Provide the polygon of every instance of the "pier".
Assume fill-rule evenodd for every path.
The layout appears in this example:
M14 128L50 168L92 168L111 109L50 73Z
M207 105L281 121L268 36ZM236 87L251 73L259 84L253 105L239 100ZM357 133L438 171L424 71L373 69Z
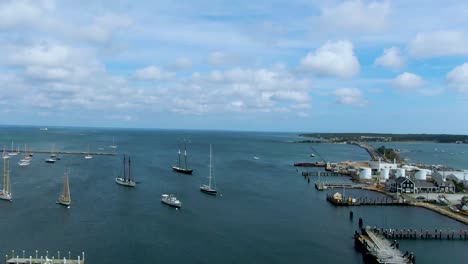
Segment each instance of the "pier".
M427 240L468 240L468 230L454 230L446 229L448 230L436 229L431 230L415 229L381 229L374 227L372 231L388 239L400 239L398 240L406 239L410 239L414 240L418 239Z
M25 150L20 150L19 153L29 153L48 154L58 154L77 155L86 155L88 154L93 155L97 155L114 156L118 154L114 152L97 152L77 151L57 151L37 150L31 150L23 151ZM3 151L8 152L18 152L17 150L13 150L5 149L1 151Z
M345 198L341 197L341 194L337 195L333 195L329 194L328 196L327 194L326 200L331 203L335 206L407 206L410 204L407 202L393 199L388 197L389 198L377 198L373 199L361 198Z
M329 182L317 182L316 181L315 186L317 190L322 190L338 188L344 189L342 188L351 189L363 189L361 188L368 186L365 184L349 183Z
M381 264L385 263L398 264L415 264L415 256L411 253L410 255L407 251L404 255L399 249L399 246L397 242L391 243L383 236L378 233L374 232L374 230L369 227L361 229L361 234L356 232L354 237L355 243L355 247L358 251L363 252L364 257L365 261L372 263L376 263Z
M15 257L15 252L16 251L12 250L11 259L7 254L5 257L5 264L85 264L85 256L84 252L75 259L71 258L71 252L69 251L67 256L60 256L60 251L57 251L57 256L49 256L49 252L47 250L45 256L43 255L39 256L38 250L35 251L35 255L27 257L24 249L22 252L22 256L17 255Z
M301 175L306 177L309 176L323 176L350 176L351 173L345 172L331 172L327 171L323 172L315 171L303 171L302 170Z

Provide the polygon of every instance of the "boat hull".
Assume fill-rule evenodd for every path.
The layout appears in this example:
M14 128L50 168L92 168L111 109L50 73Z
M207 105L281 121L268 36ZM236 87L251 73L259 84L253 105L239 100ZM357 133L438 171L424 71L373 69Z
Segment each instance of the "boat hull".
M135 187L136 185L136 183L132 181L127 181L123 178L115 178L115 180L117 184L129 187Z
M209 186L201 186L200 189L201 192L212 195L217 195L217 191L208 187Z
M11 194L5 194L2 192L0 192L0 199L10 201L12 200L12 198Z
M161 202L169 206L177 208L181 208L181 204L176 204L172 203L162 200L161 201Z
M190 174L190 176L193 172L193 170L191 169L186 169L175 166L173 166L172 169L177 172L179 173L186 174Z
M71 202L57 201L56 203L64 206L68 206L67 207L71 205Z
M54 163L57 161L53 159L48 159L44 161L47 163Z

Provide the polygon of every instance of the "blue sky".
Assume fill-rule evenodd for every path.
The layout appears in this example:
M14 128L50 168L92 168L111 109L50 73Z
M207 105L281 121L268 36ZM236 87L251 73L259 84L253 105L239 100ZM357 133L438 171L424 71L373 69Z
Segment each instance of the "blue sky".
M468 3L461 1L335 1L331 0L247 1L106 1L0 0L0 118L2 124L53 126L77 126L249 130L263 131L358 132L435 133L468 134Z

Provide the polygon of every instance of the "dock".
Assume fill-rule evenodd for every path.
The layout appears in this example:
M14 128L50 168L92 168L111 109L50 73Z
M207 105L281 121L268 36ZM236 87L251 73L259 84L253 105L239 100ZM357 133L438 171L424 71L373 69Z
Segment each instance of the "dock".
M80 256L79 254L75 259L71 257L71 252L69 251L67 256L60 256L60 251L57 251L57 256L49 256L49 252L47 250L44 255L40 255L40 254L36 249L34 257L33 255L28 257L24 249L21 256L15 254L15 250L12 250L11 255L12 257L9 258L8 255L5 255L5 264L85 264L85 255L83 251Z
M388 239L396 239L401 240L406 239L417 240L415 239L430 240L468 240L468 230L462 230L464 229L457 230L449 229L445 230L439 229L426 230L420 229L386 229L374 227L374 232Z
M331 203L335 206L407 206L410 204L407 202L393 199L389 197L385 198L376 198L372 199L362 198L350 198L352 197L347 198L341 197L341 193L337 198L335 195L328 194L330 195L327 195L326 200Z
M315 186L317 190L324 190L337 188L344 189L342 188L351 189L363 189L361 188L368 186L365 184L353 183L349 183L329 182L323 182L319 181L315 183Z
M114 156L118 154L114 152L97 152L77 151L60 151L40 150L28 150L25 152L24 150L20 150L19 153L29 153L48 154L57 154L76 155L88 155L86 154L95 155ZM10 152L18 152L17 150L13 150L5 149L1 151Z
M316 171L303 171L302 170L301 175L305 177L312 176L323 177L328 176L326 177L333 176L340 176L338 177L347 176L351 176L351 173L347 172L334 172L326 171L322 172Z
M361 235L356 231L354 238L355 243L355 247L358 251L362 252L365 262L381 264L385 263L398 264L415 264L415 256L407 252L404 255L399 249L399 245L395 242L391 243L383 236L378 233L374 232L374 229L368 227L361 229Z

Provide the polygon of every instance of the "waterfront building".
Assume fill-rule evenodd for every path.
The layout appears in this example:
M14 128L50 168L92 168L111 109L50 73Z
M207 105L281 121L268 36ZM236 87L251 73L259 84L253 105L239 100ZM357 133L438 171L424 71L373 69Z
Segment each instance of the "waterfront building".
M431 182L424 180L414 180L415 188L415 192L418 193L438 192L439 191L439 187L435 184L432 182Z
M398 177L397 179L389 181L386 185L388 190L391 192L396 193L414 193L415 191L415 184L411 179L403 177Z
M373 171L377 171L379 172L383 169L397 170L398 165L394 159L394 162L392 163L382 162L380 158L379 160L375 161L368 161L369 165Z

